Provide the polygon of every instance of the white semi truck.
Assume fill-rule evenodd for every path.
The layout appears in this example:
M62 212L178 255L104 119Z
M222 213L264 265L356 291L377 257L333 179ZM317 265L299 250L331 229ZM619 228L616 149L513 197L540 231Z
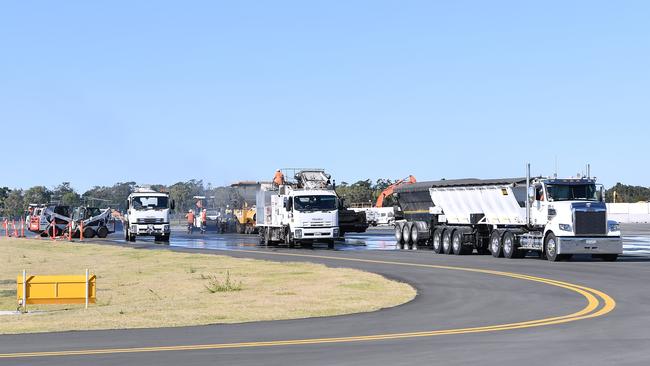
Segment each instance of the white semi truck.
M444 180L418 183L394 189L404 218L395 222L395 237L401 248L415 249L419 246L429 245L436 253L463 255L472 253L476 249L479 254L491 253L495 257L515 258L524 256L527 251L536 251L551 261L568 259L574 254L591 254L593 258L600 258L606 261L615 261L622 252L622 241L618 222L608 221L602 186L590 177L563 179L538 177L531 179L529 165L526 178L513 178L482 180L474 179Z
M327 243L330 249L334 248L334 240L339 237L338 208L338 199L330 181L330 177L322 170L302 170L295 174L296 182L287 182L279 186L268 184L262 184L256 198L256 226L259 230L260 242L265 245L283 243L291 247L297 244L311 245L315 242L322 242Z
M169 199L169 193L157 192L148 188L137 188L134 192L130 194L127 200L127 214L125 215L124 232L126 241L135 242L137 236L154 236L156 241L169 242L171 230L170 223L170 210L174 210L174 201Z

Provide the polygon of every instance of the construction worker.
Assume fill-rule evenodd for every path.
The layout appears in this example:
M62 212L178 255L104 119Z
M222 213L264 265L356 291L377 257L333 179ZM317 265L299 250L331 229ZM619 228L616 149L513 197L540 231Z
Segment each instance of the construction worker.
M193 226L194 228L195 217L194 213L192 209L190 209L186 215L187 220L188 234L191 234L192 232Z
M277 169L274 177L273 182L275 185L279 186L284 184L284 176L280 169Z
M207 222L207 211L205 208L201 211L200 218L201 223L201 227L200 229L202 234L204 234L206 230Z

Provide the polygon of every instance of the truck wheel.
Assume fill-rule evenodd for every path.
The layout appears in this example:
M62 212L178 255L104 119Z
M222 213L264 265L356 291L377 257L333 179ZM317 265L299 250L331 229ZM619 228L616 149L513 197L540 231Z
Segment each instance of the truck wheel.
M397 246L401 247L400 248L400 249L403 248L403 240L402 229L403 229L401 224L397 223L394 227L395 228L394 233L396 241Z
M163 243L167 243L168 244L170 240L170 235L168 234L161 236L161 240Z
M416 250L418 245L419 240L419 234L417 226L418 225L414 223L411 227L410 237L412 242L412 244L411 249Z
M136 235L134 234L129 234L129 241L132 242L136 242Z
M265 228L260 228L259 233L259 243L262 245L267 245L266 239Z
M452 243L453 230L451 229L445 229L443 234L442 237L442 245L444 254L452 254Z
M124 229L124 239L126 242L130 241L130 237L128 228L126 226Z
M105 226L101 226L103 227L98 228L97 232L97 236L100 238L106 238L108 234L108 230Z
M433 233L433 241L432 245L433 247L433 251L437 254L439 254L443 252L442 243L442 238L443 230L441 229L435 229Z
M516 243L515 237L513 233L509 231L506 231L503 236L502 242L503 252L503 256L506 258L512 259L516 258L520 258L520 252Z
M410 223L407 222L403 227L402 233L404 244L404 249L410 249L412 243L410 235L411 233L411 227Z
M491 235L490 240L490 250L492 254L493 257L503 257L502 235L501 234L498 230L494 230Z
M451 240L453 241L451 243L453 254L458 255L462 255L469 254L466 252L468 252L466 248L462 244L463 235L462 231L458 230L456 230L453 235Z
M333 250L335 248L335 244L334 239L329 239L328 241L327 239L328 249Z
M562 257L557 254L557 241L556 237L553 233L549 233L546 238L544 242L544 248L547 260L554 262L560 260L561 258Z
M83 230L84 239L85 238L92 238L94 237L96 233L95 232L92 228L88 227Z

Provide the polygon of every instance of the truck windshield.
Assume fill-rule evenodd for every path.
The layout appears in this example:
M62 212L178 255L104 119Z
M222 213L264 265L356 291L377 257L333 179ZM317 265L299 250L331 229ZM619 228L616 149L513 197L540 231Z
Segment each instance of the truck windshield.
M307 196L298 196L294 197L294 208L298 211L330 211L336 209L336 196L332 195L309 195Z
M594 201L598 200L596 184L586 184L566 185L550 184L546 186L550 201L584 200Z
M137 210L140 209L162 209L167 208L168 202L168 197L146 196L132 197L132 207Z

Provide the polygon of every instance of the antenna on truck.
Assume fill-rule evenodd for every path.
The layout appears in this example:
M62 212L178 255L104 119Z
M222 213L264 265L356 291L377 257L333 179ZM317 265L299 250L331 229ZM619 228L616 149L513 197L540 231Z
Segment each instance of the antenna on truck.
M530 200L529 196L530 186L530 163L527 163L526 170L526 225L530 225Z

